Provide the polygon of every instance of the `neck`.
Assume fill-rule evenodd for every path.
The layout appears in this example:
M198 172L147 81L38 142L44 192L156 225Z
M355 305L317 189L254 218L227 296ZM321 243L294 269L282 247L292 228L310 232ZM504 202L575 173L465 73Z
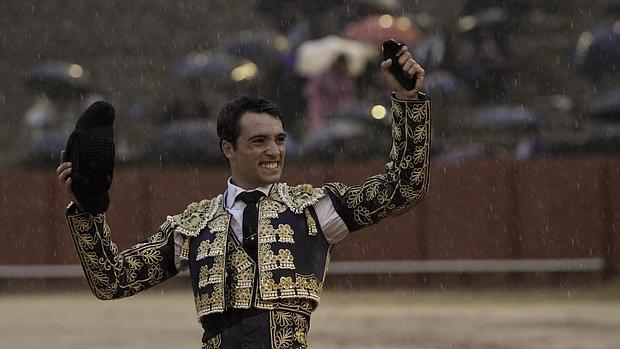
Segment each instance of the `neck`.
M236 180L234 177L231 177L230 182L234 185L244 190L250 190L254 189L268 185L269 184L262 184L264 185L258 184L247 183L245 182Z

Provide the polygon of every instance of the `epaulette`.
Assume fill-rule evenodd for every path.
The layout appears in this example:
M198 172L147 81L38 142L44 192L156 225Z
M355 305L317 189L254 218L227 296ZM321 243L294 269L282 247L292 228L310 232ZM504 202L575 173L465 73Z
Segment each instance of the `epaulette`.
M315 188L309 184L303 184L295 186L289 186L285 183L276 183L272 189L270 195L271 198L275 200L283 203L292 211L297 214L303 213L305 208L314 204L320 199L326 195L323 188Z
M174 230L188 237L195 237L201 232L212 219L220 214L225 212L223 208L223 195L221 194L216 197L211 199L206 199L199 202L194 202L188 205L186 209L183 213L172 216L168 216L167 219L173 226Z

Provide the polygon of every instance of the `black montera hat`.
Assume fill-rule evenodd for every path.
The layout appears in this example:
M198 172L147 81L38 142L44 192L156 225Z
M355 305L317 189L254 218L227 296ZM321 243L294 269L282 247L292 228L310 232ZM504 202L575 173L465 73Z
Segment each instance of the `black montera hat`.
M80 117L73 132L70 136L66 148L65 160L72 163L72 189L81 207L93 214L105 212L109 206L109 200L108 191L112 182L115 154L113 138L113 125L115 113L113 106L105 101L97 101L88 107Z

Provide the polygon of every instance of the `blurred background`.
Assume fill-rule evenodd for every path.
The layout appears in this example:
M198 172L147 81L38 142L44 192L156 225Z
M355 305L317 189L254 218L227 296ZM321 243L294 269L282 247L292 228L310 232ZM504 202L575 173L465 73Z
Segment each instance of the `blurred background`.
M425 87L432 100L433 117L431 185L426 199L411 212L355 234L336 247L328 278L325 304L312 319L316 347L437 348L574 348L612 348L619 340L620 320L610 314L619 310L620 227L620 0L533 0L370 0L130 1L55 1L5 0L0 6L0 218L0 303L10 316L0 318L0 342L15 347L39 347L54 337L58 348L111 345L101 332L131 330L119 343L139 347L161 347L157 331L118 324L120 320L157 322L159 304L189 301L177 307L181 323L196 327L186 275L139 299L104 306L81 292L88 292L62 215L66 202L56 184L55 170L59 154L82 111L92 102L103 98L116 106L115 136L117 163L108 216L115 241L123 248L144 239L170 214L181 212L189 202L222 193L229 170L218 148L215 121L222 104L244 92L266 96L281 107L288 136L286 180L290 183L340 181L353 185L382 170L390 144L389 92L380 77L381 41L391 37L406 43L427 72ZM75 319L66 328L49 327L49 319ZM30 338L22 329L31 326L46 335ZM198 344L199 332L186 333L172 331ZM339 317L340 328L332 330L328 320ZM81 324L83 336L78 338L70 329ZM28 316L36 309L46 315L37 320ZM495 329L483 335L476 330L482 327ZM87 314L70 312L98 308ZM395 321L403 326L380 326ZM447 326L446 332L429 325Z

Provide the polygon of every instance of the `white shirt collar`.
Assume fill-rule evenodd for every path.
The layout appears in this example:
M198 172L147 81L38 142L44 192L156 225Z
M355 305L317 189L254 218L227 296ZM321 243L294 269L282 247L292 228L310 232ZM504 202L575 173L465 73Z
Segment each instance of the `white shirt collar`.
M273 185L272 183L268 185L248 190L243 189L235 185L231 181L231 177L228 178L227 184L227 188L225 198L226 196L226 208L230 209L234 205L237 195L243 192L257 190L263 192L267 197Z

